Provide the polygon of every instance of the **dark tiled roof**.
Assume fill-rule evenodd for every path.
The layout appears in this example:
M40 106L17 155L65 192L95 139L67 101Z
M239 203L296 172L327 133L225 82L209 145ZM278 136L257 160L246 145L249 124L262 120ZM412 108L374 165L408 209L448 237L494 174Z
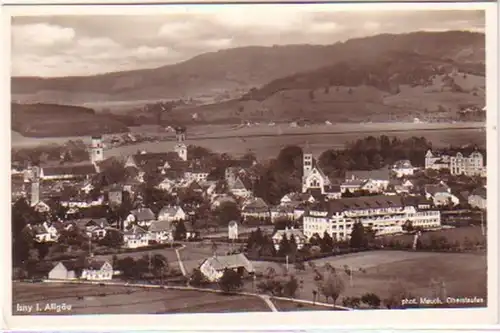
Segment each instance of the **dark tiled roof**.
M471 193L471 195L475 195L479 196L484 199L488 198L487 197L487 191L485 187L481 187L476 189Z
M99 260L93 260L91 261L86 263L84 267L84 268L92 270L100 270L102 267L106 262L107 261Z
M135 217L137 221L146 221L153 220L156 218L154 213L153 213L151 209L147 208L139 208L132 211L131 212Z
M346 175L345 176L346 180L350 179L367 180L390 180L390 169L388 168L382 168L378 170L362 170L346 171Z
M47 166L42 166L44 176L72 175L77 176L83 176L90 175L98 173L95 165L88 163L90 164L80 164L76 165L72 164L66 164Z
M382 195L378 196L370 196L350 198L344 198L340 199L332 200L327 203L327 208L330 214L340 212L351 210L360 210L380 208L403 207L404 205L401 197L397 196L387 196Z
M433 203L433 201L424 197L425 196L409 196L402 198L402 202L407 206L413 206L415 207L419 205L432 205Z
M434 194L439 193L448 192L450 188L448 186L441 184L428 184L424 186L425 190L425 192L431 195L436 195Z

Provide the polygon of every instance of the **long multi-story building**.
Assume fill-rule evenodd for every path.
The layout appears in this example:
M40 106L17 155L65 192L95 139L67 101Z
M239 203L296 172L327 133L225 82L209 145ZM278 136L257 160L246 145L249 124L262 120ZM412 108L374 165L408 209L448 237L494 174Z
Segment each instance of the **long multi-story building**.
M483 156L480 152L476 151L469 155L469 157L466 157L460 152L450 158L450 173L453 175L480 176L482 176L485 172L485 168L483 164Z
M440 212L436 210L431 210L431 204L423 198L418 198L412 197L408 199L404 199L399 196L389 196L381 195L379 196L371 196L351 198L344 198L330 201L306 211L303 216L303 231L305 236L309 238L317 233L321 238L326 231L334 239L341 240L345 240L349 238L354 224L358 221L362 223L364 227L371 227L377 234L396 233L402 231L402 226L409 220L414 227L420 227L424 229L431 229L441 226Z

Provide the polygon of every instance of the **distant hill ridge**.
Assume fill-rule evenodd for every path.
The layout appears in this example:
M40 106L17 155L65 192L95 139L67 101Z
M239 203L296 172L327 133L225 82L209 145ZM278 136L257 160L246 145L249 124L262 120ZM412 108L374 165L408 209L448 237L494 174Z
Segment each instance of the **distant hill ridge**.
M291 45L267 47L243 47L202 54L184 62L153 69L145 69L87 76L56 78L12 77L12 98L21 102L40 102L74 104L99 101L123 101L178 98L186 98L192 95L208 92L258 87L279 79L329 67L334 68L335 64L349 62L351 71L355 62L384 61L384 55L388 55L391 61L395 59L393 55L398 52L415 57L426 57L430 61L451 62L462 67L485 65L485 36L481 33L458 31L445 32L417 32L405 34L384 34L370 37L358 38L330 45Z

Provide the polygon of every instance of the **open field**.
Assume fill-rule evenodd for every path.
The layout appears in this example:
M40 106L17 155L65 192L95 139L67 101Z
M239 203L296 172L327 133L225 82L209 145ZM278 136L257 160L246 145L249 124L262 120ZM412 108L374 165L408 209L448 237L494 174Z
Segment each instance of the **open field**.
M463 244L463 242L467 239L474 244L479 241L484 241L485 237L482 233L481 226L473 226L463 227L424 232L420 238L421 242L427 242L433 237L440 237L444 236L449 243L453 243L457 241ZM405 244L409 244L413 243L413 235L407 234L402 235L383 236L384 239L391 240L398 240Z
M445 281L447 296L453 297L480 297L486 300L487 292L487 263L485 254L441 253L397 251L374 251L321 259L315 261L316 265L322 267L326 262L333 266L344 280L346 287L345 292L340 296L359 297L366 293L375 293L382 299L389 297L394 282L401 282L407 291L416 297L423 296L432 296L433 289L431 287L431 281ZM314 273L312 269L306 265L306 271L296 271L290 264L290 272L294 273L298 279L303 281L303 286L298 293L298 298L303 299L313 300L312 292L315 288ZM261 272L268 266L281 266L275 263L255 262L256 269ZM344 265L350 266L354 272L352 282L344 271ZM324 297L319 296L319 301L325 301Z
M71 310L58 313L36 312L29 314L67 314L71 315L80 314L146 314L169 313L205 313L271 311L265 302L257 297L236 295L226 295L199 291L154 289L118 286L104 286L80 284L28 283L15 282L13 286L13 314L28 314L17 312L17 304L28 305L34 305L39 304L40 308L44 308L46 303L54 303L71 305Z
M318 155L327 149L342 149L346 143L371 135L376 136L384 134L389 136L393 136L403 139L415 136L424 136L436 147L459 146L473 144L484 147L486 143L486 134L482 126L477 125L466 127L446 128L429 130L424 127L420 129L413 129L408 126L402 126L403 129L392 132L390 126L385 129L380 124L378 129L368 126L360 126L356 132L353 128L342 133L323 133L323 124L300 129L290 128L289 133L284 130L282 135L277 132L269 133L270 130L277 131L274 127L266 127L261 130L256 128L245 128L233 130L221 128L209 133L210 128L206 128L204 134L192 134L188 132L188 144L202 146L221 153L225 152L235 156L243 155L248 151L252 151L260 158L266 158L275 157L284 146L293 145L304 146L308 145L313 154ZM175 144L174 140L156 143L148 142L114 148L105 151L106 156L130 155L135 153L139 150L145 150L151 152L161 152L173 150ZM256 135L251 133L251 129L255 130ZM309 128L311 132L304 132Z

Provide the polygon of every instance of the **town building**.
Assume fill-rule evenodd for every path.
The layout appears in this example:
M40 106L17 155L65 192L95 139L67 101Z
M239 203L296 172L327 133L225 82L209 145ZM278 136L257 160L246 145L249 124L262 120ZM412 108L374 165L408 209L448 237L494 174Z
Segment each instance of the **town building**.
M482 187L475 189L468 197L468 202L471 207L480 209L484 210L487 209L487 192L486 187Z
M162 208L158 214L158 220L163 221L177 221L186 220L187 216L187 215L184 211L180 206L166 206Z
M188 157L188 151L187 147L185 143L186 137L186 129L183 127L177 127L175 128L176 134L176 138L177 144L176 144L174 149L177 154L182 161L187 161Z
M237 272L243 276L254 273L255 271L251 263L244 254L240 253L240 254L229 255L223 256L215 256L205 259L201 264L199 269L208 281L212 282L216 282L222 277L225 270L227 269L231 269Z
M244 204L242 209L241 214L244 220L245 220L251 217L262 220L270 218L270 211L269 207L265 201L261 198L255 198L248 201Z
M414 174L414 168L409 160L400 160L398 161L397 161L393 164L391 169L397 178L405 177L406 176L410 176Z
M175 227L174 229L173 221L167 220L160 220L152 223L148 230L150 234L152 240L156 241L158 243L171 243L174 239L174 233Z
M485 176L485 168L483 164L483 156L480 152L476 151L469 155L469 157L465 157L462 153L458 152L455 156L450 157L450 173L453 175L478 176Z
M140 226L147 227L154 221L156 220L156 216L150 208L141 207L134 210L132 210L125 220L124 222L125 226L126 227L132 223L135 223Z
M111 280L114 273L112 265L107 261L103 261L93 260L86 263L85 264L81 275L81 279L90 280L98 280L96 281Z
M379 195L377 196L369 196L332 200L309 209L303 214L303 231L306 237L310 238L315 234L322 235L326 232L333 238L339 240L347 240L350 236L354 223L360 222L366 227L370 227L377 233L385 233L387 228L391 228L395 230L394 225L402 225L407 221L411 221L414 227L418 226L426 229L439 227L441 223L440 212L437 211L419 208L411 202L405 202L402 197L396 196L391 196Z
M386 190L389 184L391 177L391 169L387 167L383 167L383 168L375 170L356 170L346 171L345 178L346 183L355 181L359 182L361 190L366 190L372 193L380 193Z
M451 189L448 185L441 181L440 183L436 184L427 184L424 186L424 190L426 198L432 200L435 206L446 206L451 205L455 206L460 203L460 199L452 193L451 194Z
M294 239L297 246L298 251L299 250L303 248L307 241L307 237L305 236L301 230L287 227L288 228L286 228L282 230L277 230L272 237L273 244L276 251L280 250L280 244L282 241L285 236L288 240Z
M426 154L425 157L425 169L442 170L449 170L450 168L450 157L451 156L434 153L429 149Z

